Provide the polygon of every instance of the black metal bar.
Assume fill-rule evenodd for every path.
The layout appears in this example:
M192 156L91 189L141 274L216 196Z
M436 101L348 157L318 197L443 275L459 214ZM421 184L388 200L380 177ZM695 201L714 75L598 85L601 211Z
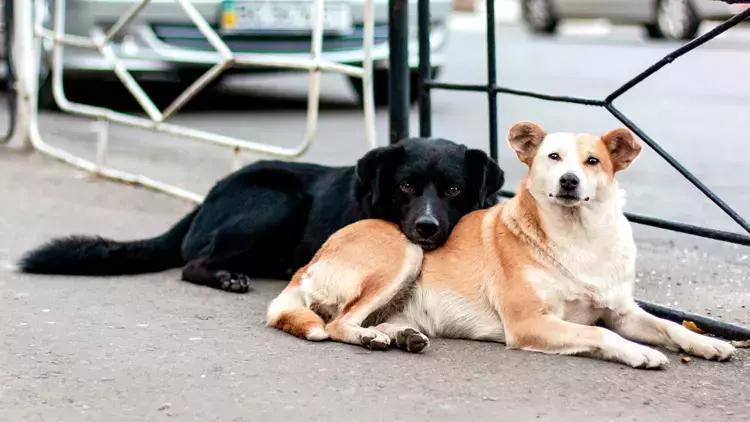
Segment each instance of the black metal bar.
M418 33L419 55L419 82L418 86L419 92L419 132L421 137L430 137L432 132L431 123L431 96L430 87L426 84L432 77L430 34L430 26L431 20L429 0L419 0L418 5Z
M492 90L488 86L484 85L472 84L459 84L455 83L439 82L428 80L424 82L426 86L433 89L454 90L465 91L488 92Z
M409 136L410 86L409 80L408 45L409 24L408 9L408 0L389 0L389 85L390 141L391 145Z
M664 306L641 300L636 300L640 307L649 313L658 317L670 320L677 323L681 323L684 321L691 321L695 323L698 328L706 332L731 340L745 340L750 339L750 329L737 325L728 323L704 316L680 310L669 308Z
M12 46L15 33L14 28L13 16L14 12L14 0L5 0L2 15L5 31L4 42L5 58L4 62L6 69L5 87L7 92L6 97L8 104L8 128L6 132L0 139L0 143L7 143L14 132L16 121L16 104L17 94L15 84L15 76L13 64L13 60L14 54Z
M606 104L600 100L566 96L561 96L538 93L531 91L518 90L504 87L496 87L494 92L505 94L509 94L519 96L530 97L542 100L557 102L563 102L586 105L603 107Z
M635 223L692 235L741 245L750 246L750 236L714 229L671 221L632 213L624 213L630 222Z
M497 140L498 136L497 94L493 91L496 86L497 75L496 66L495 21L495 13L494 0L487 0L486 5L486 21L487 29L486 33L487 45L487 85L489 89L487 92L488 99L489 127L489 146L490 156L497 161L498 153L498 144Z
M577 104L602 107L606 105L604 101L595 99L576 97L552 95L523 90L516 89L499 86L493 88L485 85L451 83L426 80L425 85L434 89L467 91L486 92L495 92L501 94L507 94L511 95L529 97L547 101L572 103Z
M748 18L750 15L750 8L749 8L731 18L704 34L673 51L638 75L624 84L606 97L605 103L609 104L621 95L663 67L690 51L707 42Z
M745 220L716 194L681 164L668 153L633 122L612 105L610 104L605 107L615 117L631 130L647 144L684 177L727 214L731 218L746 231L750 234L750 224Z
M746 246L750 246L750 236L714 229L666 220L648 216L626 212L625 215L629 221L634 223L673 231L682 233ZM511 199L517 193L507 190L501 190L500 195Z

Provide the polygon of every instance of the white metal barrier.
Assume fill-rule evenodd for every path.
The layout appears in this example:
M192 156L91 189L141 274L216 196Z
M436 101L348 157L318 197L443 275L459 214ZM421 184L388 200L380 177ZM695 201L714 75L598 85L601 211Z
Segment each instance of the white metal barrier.
M282 158L298 157L305 153L315 138L319 113L320 75L322 71L342 73L349 76L361 78L363 87L363 109L366 141L370 147L376 146L375 133L375 116L372 79L372 52L374 40L374 9L372 0L364 0L363 59L361 68L322 59L324 0L312 0L313 7L310 58L305 60L270 58L258 54L234 53L188 0L175 0L218 53L220 59L189 86L164 110L160 110L132 76L113 50L110 43L151 1L143 0L135 4L106 31L93 31L91 38L65 33L65 0L55 0L52 29L43 27L45 0L14 0L14 32L13 36L14 62L18 99L15 130L12 139L17 143L28 143L36 150L79 168L106 178L146 187L197 202L204 198L199 194L146 177L105 166L108 139L107 130L109 122L152 130L232 148L233 162L241 150L245 150ZM260 66L286 69L305 70L309 72L306 130L301 143L296 148L286 148L190 128L168 122L186 103L229 67ZM145 112L147 117L124 113L101 107L71 102L66 96L63 86L63 46L82 47L98 51L112 67L113 71ZM61 110L95 119L101 123L97 136L97 151L95 163L44 142L40 133L37 104L38 79L42 40L48 40L54 44L51 59L52 90L55 101ZM186 62L186 58L175 57L175 61Z

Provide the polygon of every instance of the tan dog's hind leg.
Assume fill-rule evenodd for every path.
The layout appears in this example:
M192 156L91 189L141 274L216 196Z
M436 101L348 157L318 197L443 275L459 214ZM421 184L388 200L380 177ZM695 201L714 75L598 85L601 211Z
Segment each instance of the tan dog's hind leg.
M389 348L393 340L399 346L399 330L390 324L381 324L376 327L362 327L362 323L371 315L387 305L403 288L407 288L407 284L413 281L414 273L400 272L396 278L384 282L381 275L372 275L362 282L363 287L360 296L349 302L339 316L326 326L326 332L331 339L352 344L359 344L373 350L383 350ZM424 348L425 343L420 350Z
M363 220L337 231L324 244L310 263L296 273L285 290L270 304L267 319L270 325L295 335L312 340L328 338L338 341L365 346L375 350L390 347L391 337L375 328L363 328L362 324L372 315L374 320L386 321L389 314L396 311L390 305L395 296L415 283L421 269L423 253L420 247L409 242L396 225L378 220Z
M659 351L628 340L611 331L601 327L582 325L565 321L550 315L540 315L510 324L506 323L507 343L509 347L532 351L555 354L581 354L624 363L636 368L659 368L668 365L668 359Z
M269 305L267 313L267 325L280 329L297 337L313 341L320 341L328 338L325 329L325 324L322 318L317 314L305 306L303 295L300 288L300 279L306 268L301 268L294 276L292 280L289 284Z
M373 327L363 328L362 323L373 313L383 311L394 298L398 294L415 282L422 264L422 251L420 247L405 242L400 267L395 271L390 264L385 262L378 264L372 263L366 274L359 283L358 295L348 300L340 314L326 326L326 331L331 339L352 344L360 344L371 349L385 349L389 347L392 339L388 334Z
M648 313L633 303L629 308L616 312L612 312L605 317L605 324L624 337L641 342L664 347L674 351L681 350L690 354L708 359L724 361L729 359L735 354L735 349L729 343L716 339L695 333L676 323L656 317Z

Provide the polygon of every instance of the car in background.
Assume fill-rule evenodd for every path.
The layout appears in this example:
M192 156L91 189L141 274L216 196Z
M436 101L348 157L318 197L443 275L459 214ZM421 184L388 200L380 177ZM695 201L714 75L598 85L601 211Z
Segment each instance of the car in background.
M218 60L218 54L174 0L152 0L113 41L113 51L137 79L165 79L190 83ZM234 53L250 53L259 58L309 58L311 38L311 0L197 0L191 2ZM363 0L327 0L325 4L323 58L332 61L359 66L363 59ZM139 0L66 0L66 33L88 36L94 33L103 33ZM385 105L388 101L388 0L375 0L374 81L376 105ZM66 81L72 79L113 78L111 66L97 51L65 46L64 64ZM431 5L431 34L432 64L438 69L444 61L442 53L448 37L448 18L451 12L451 0L432 0ZM416 39L416 0L410 0L411 18L410 64L413 81L417 78L418 54ZM51 102L49 78L41 78L40 103ZM49 0L45 27L51 28L53 0ZM248 68L232 68L232 72L269 71L268 67ZM350 77L352 86L361 97L361 81ZM51 43L47 43L46 50L51 51Z
M732 5L716 0L520 0L523 20L532 31L540 33L554 33L560 21L566 19L605 18L616 24L636 24L644 26L650 38L664 38L676 40L686 40L695 37L702 20L726 20L748 5Z

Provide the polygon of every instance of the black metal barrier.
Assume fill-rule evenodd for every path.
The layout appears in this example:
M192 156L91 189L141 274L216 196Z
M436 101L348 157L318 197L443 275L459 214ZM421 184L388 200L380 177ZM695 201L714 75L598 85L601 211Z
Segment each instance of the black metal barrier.
M554 95L505 87L497 84L495 21L494 0L486 0L487 78L486 84L461 84L437 81L432 78L429 41L430 21L430 0L418 0L419 85L413 88L409 86L408 41L408 0L390 0L390 92L391 96L390 119L390 142L394 143L409 136L409 89L419 89L419 135L425 137L431 136L431 89L481 92L487 95L489 118L489 151L492 158L497 159L498 134L498 118L497 95L504 94L535 98L540 100L585 105L604 108L640 138L662 158L733 220L746 232L750 234L750 224L723 200L616 107L613 103L619 97L668 64L721 34L750 17L750 8L741 12L704 34L673 51L625 83L603 99L595 99ZM750 246L750 235L730 232L642 215L625 213L630 222L742 245ZM750 339L750 330L739 326L645 302L639 301L640 305L649 312L679 322L689 316L705 331L731 339ZM750 3L750 0L720 0L726 3ZM512 197L514 192L503 190L502 195Z
M5 134L0 135L0 143L8 142L14 131L16 116L16 93L14 69L11 64L13 55L12 47L13 41L13 10L14 0L5 0L3 5L2 16L3 23L5 33L3 38L4 44L5 59L3 64L6 68L6 75L4 85L8 107L8 126Z

